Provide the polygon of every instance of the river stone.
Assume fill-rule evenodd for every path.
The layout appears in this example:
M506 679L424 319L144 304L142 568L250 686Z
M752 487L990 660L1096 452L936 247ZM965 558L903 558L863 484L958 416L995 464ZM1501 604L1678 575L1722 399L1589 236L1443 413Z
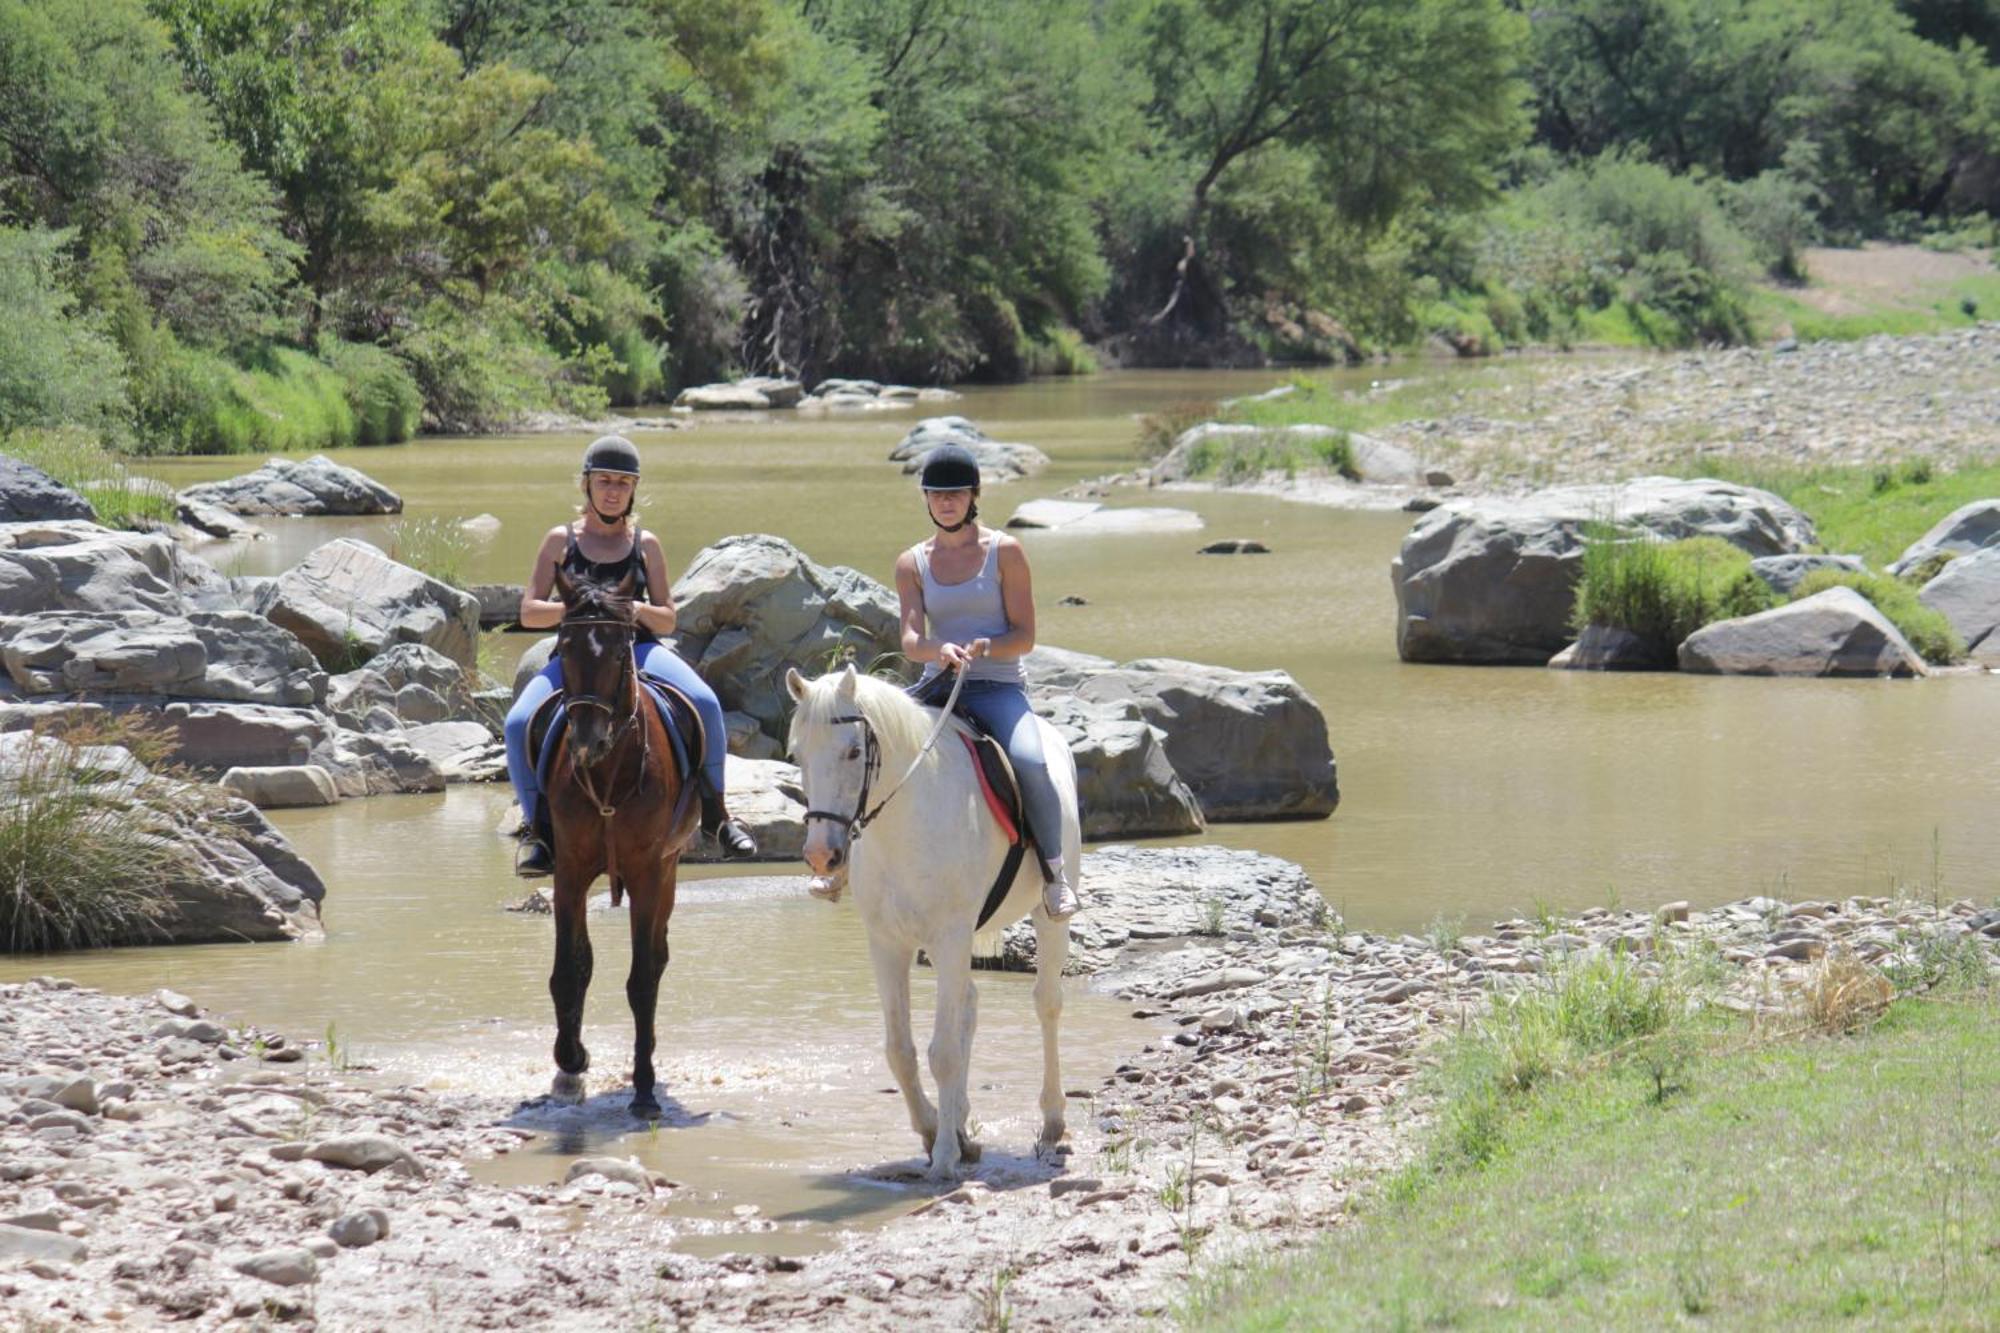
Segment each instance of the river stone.
M231 1265L236 1271L278 1286L295 1286L313 1282L318 1275L318 1262L312 1252L303 1247L294 1246L266 1250L235 1260Z
M1575 584L1581 572L1582 530L1587 523L1610 519L1670 540L1701 535L1721 537L1754 557L1794 553L1815 539L1809 519L1769 492L1717 481L1648 477L1617 485L1585 485L1554 488L1516 499L1485 498L1451 500L1419 519L1390 566L1398 610L1398 653L1405 661L1542 664L1569 642Z
M775 406L770 396L747 382L719 383L685 388L674 399L672 406L697 411L732 410L766 410Z
M272 621L295 633L320 661L334 668L353 668L398 643L423 643L469 671L477 651L478 605L468 594L392 560L375 547L355 539L341 538L324 544L278 580L275 599L266 613Z
M261 529L219 505L181 495L176 497L176 517L179 522L206 536L222 540L235 541L256 539L265 536Z
M1120 954L1134 940L1163 940L1198 936L1214 928L1230 933L1266 927L1306 926L1325 920L1329 911L1324 899L1302 868L1273 856L1218 847L1142 848L1114 844L1084 853L1079 878L1080 913L1070 921L1072 948L1068 973L1093 975L1113 966L1180 966L1170 956L1178 951L1138 951L1154 963ZM1025 919L1009 927L1001 937L998 965L1006 970L1033 970L1035 949L1032 923Z
M0 454L0 523L55 519L95 521L97 516L89 500L34 465L6 454Z
M1220 555L1253 554L1270 553L1270 548L1259 540L1247 538L1232 538L1213 541L1199 548L1197 554Z
M271 767L232 767L219 780L220 785L262 809L315 807L335 804L340 797L331 776L324 768L314 765Z
M465 591L476 600L479 606L479 626L481 630L517 629L519 608L526 591L525 585L506 583L482 583L469 585Z
M1921 588L1919 601L1944 615L1965 643L1973 660L1984 665L2000 665L2000 637L1993 634L2000 622L2000 547L1989 547L1955 558Z
M1835 587L1796 602L1746 617L1716 622L1694 632L1679 648L1681 670L1717 674L1824 676L1923 676L1928 669L1898 630L1867 599L1851 588Z
M743 822L758 846L758 860L801 860L805 837L805 802L798 768L788 763L770 759L750 759L731 755L726 759L725 778L730 815ZM687 863L713 862L723 859L715 840L698 834L682 858Z
M1577 641L1551 658L1548 664L1551 668L1582 670L1649 670L1671 668L1675 663L1671 660L1662 662L1653 643L1626 629L1614 626L1588 625L1580 634Z
M577 1160L571 1164L563 1179L565 1185L581 1179L596 1177L611 1182L622 1182L633 1186L643 1193L650 1194L656 1189L653 1174L635 1160L604 1157L586 1157Z
M312 761L328 770L343 798L396 793L404 794L443 791L447 777L438 762L412 744L399 729L380 733L340 729L312 751Z
M1030 445L998 442L993 440L971 421L961 416L947 416L920 420L889 453L889 461L901 463L906 474L918 472L930 451L944 444L955 444L966 449L972 454L980 469L982 485L999 484L1037 473L1047 466L1049 459L1043 451Z
M471 674L449 657L422 643L397 643L383 650L358 669L329 678L326 697L327 708L346 727L361 730L372 708L385 707L404 723L483 721L484 714L474 697Z
M421 1178L427 1175L426 1167L407 1149L387 1136L368 1134L349 1134L318 1141L305 1148L304 1157L337 1168L356 1170L371 1175L386 1169L403 1176Z
M335 730L330 718L315 709L235 703L170 702L157 709L158 719L173 729L177 745L171 759L201 769L220 770L235 767L273 767L306 763L313 751L328 740Z
M1168 759L1159 731L1145 722L1132 702L1087 701L1060 695L1042 700L1037 710L1057 728L1075 758L1083 836L1086 841L1118 837L1178 836L1199 832L1204 826L1199 803Z
M1946 553L1961 555L2000 544L2000 499L1987 499L1968 503L1949 514L1910 546L1899 559L1888 567L1888 573L1900 576L1915 569L1934 556Z
M1080 701L1116 706L1129 702L1139 717L1162 733L1166 756L1195 797L1207 821L1321 817L1332 813L1339 801L1336 771L1324 714L1285 671L1246 672L1164 658L1138 660L1094 673L1073 687Z
M692 661L726 708L753 716L770 738L783 742L791 701L782 684L786 669L795 667L808 677L821 674L849 649L863 670L881 660L899 660L900 630L898 603L892 591L853 569L818 565L782 538L762 534L727 537L697 553L675 586L679 630L671 642L683 658Z
M1073 535L1141 535L1201 530L1204 524L1200 516L1191 511L1159 507L1112 508L1101 504L1053 499L1037 499L1018 506L1005 525L1011 529L1050 529Z
M245 611L191 612L182 617L140 609L117 612L48 611L36 616L0 620L0 663L20 688L29 693L80 693L155 694L290 706L310 706L325 698L326 677L302 644L289 632Z
M0 1223L0 1261L45 1262L68 1264L80 1263L88 1257L88 1247L84 1242L69 1236L36 1228Z
M343 1248L358 1249L373 1245L387 1233L382 1223L382 1210L370 1210L346 1214L328 1225L328 1234L335 1244Z
M1860 557L1851 555L1815 554L1790 554L1755 558L1751 563L1751 571L1778 593L1788 597L1808 575L1820 570L1834 570L1844 573L1866 574L1867 569Z
M402 498L356 470L337 464L322 454L303 461L275 457L256 470L230 479L191 486L181 493L189 500L216 506L236 514L305 516L401 514Z
M499 762L504 775L504 748L483 722L447 721L408 726L399 735L412 748L432 761L449 782L455 773L462 780L483 780L470 775L489 772L494 761Z
M724 718L728 739L729 753L750 759L779 759L783 753L783 748L778 741L765 734L756 719L738 711L725 711Z

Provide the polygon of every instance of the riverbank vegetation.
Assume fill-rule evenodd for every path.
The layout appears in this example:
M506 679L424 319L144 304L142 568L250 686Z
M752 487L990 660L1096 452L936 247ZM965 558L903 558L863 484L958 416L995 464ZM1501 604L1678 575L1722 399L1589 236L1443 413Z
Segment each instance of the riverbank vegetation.
M1551 980L1496 1003L1449 1042L1433 1080L1436 1125L1425 1151L1350 1228L1306 1255L1219 1272L1198 1287L1183 1321L1188 1328L1658 1326L1695 1318L1731 1326L1806 1327L1859 1318L1872 1324L1974 1327L1991 1313L1999 1279L1990 1242L2000 1231L2000 1171L1986 1147L2000 1130L2000 1052L1989 1039L2000 1002L1978 943L1964 936L1915 939L1880 970L1836 951L1794 993L1720 1004L1719 977L1735 969L1714 954L1666 949L1663 967L1649 977L1630 958L1600 957L1568 964Z
M0 429L76 424L133 451L206 452L398 441L418 428L478 431L545 408L589 414L743 371L932 381L1080 372L1103 354L1127 364L1210 364L1344 357L1440 337L1467 353L1526 344L1735 342L1790 312L1753 294L1759 274L1796 281L1805 245L1878 237L1990 248L2000 194L2000 79L1985 9L1906 0L1574 1L1523 9L1504 0L1032 0L1000 7L963 0L377 0L0 0L0 63L10 89L0 170ZM1988 300L1984 289L1955 297L1952 319Z
M1752 572L1749 555L1720 538L1699 537L1664 543L1641 531L1628 531L1608 521L1586 525L1573 619L1578 632L1592 625L1620 628L1637 637L1652 660L1663 666L1674 666L1678 645L1691 634L1712 621L1754 614L1770 607L1776 600L1769 586Z

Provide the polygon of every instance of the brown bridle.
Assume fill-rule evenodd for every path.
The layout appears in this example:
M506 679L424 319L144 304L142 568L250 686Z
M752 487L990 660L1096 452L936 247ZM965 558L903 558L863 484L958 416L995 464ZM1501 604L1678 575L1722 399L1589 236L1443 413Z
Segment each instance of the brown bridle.
M596 708L605 712L612 728L607 760L614 755L630 729L638 725L642 752L631 789L615 800L600 794L585 764L572 762L572 777L604 819L603 838L607 878L616 881L616 846L611 823L621 801L635 795L643 787L650 764L650 738L642 722L640 694L634 650L637 627L636 621L607 617L565 617L559 626L557 654L560 661L562 633L573 627L607 627L622 630L620 692L630 700L622 718L617 717L617 705L592 694L573 694L564 675L565 708Z

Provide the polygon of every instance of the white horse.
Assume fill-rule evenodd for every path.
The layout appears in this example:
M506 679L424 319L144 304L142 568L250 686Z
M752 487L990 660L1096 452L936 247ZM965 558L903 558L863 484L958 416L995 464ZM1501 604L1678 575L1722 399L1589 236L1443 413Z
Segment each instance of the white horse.
M987 808L954 717L928 754L921 752L939 717L893 685L848 669L809 681L790 669L786 686L797 703L789 739L810 810L804 856L817 874L829 875L846 863L855 901L867 929L886 1030L886 1055L929 1159L932 1179L952 1177L961 1161L978 1161L980 1146L967 1136L969 1052L977 1018L971 971L976 919L1005 859L1008 842ZM1066 1132L1058 1046L1062 972L1069 946L1067 923L1050 921L1041 904L1042 874L1028 855L986 929L995 932L1032 911L1037 943L1037 974L1033 995L1043 1040L1042 1126L1036 1150L1047 1151ZM920 1083L910 1014L910 969L920 947L932 961L938 985L929 1061L939 1098L934 1108ZM1043 720L1045 750L1063 809L1061 856L1071 884L1078 884L1081 839L1074 763L1065 741Z

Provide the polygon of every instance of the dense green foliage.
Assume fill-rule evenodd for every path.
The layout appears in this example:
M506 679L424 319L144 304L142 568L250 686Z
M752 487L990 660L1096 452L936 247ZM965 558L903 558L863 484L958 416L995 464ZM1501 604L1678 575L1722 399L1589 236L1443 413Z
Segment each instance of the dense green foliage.
M1753 614L1774 604L1769 587L1751 571L1749 555L1719 538L1701 537L1666 542L1610 524L1586 525L1581 574L1577 585L1573 621L1579 631L1592 624L1627 630L1641 640L1651 658L1663 667L1675 665L1678 645L1698 628L1713 621Z
M1854 573L1836 570L1817 570L1807 575L1793 592L1794 601L1836 587L1849 587L1861 594L1902 633L1913 649L1928 662L1941 665L1962 661L1966 654L1965 644L1944 614L1920 602L1916 586L1886 575Z
M0 287L19 316L0 336L0 430L75 422L139 450L177 452L401 440L416 428L485 429L540 408L591 413L736 372L942 380L1088 371L1094 344L1140 362L1334 358L1437 334L1469 354L1521 343L1734 341L1749 336L1745 286L1759 272L1796 277L1802 248L1821 235L1987 237L2000 207L2000 25L1985 6L1902 0L1172 0L339 0L0 0Z

